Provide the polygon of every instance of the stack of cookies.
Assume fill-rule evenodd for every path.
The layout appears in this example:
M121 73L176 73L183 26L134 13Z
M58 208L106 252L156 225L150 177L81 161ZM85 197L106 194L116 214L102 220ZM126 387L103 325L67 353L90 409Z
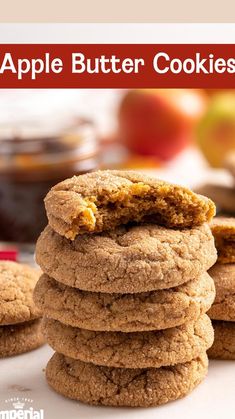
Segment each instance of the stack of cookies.
M34 305L32 296L34 287L39 277L39 271L28 266L9 261L0 261L0 358L15 355L32 350L40 346L45 342L41 331L40 311Z
M48 342L56 352L47 365L46 376L51 387L64 396L95 405L130 406L156 406L181 397L189 393L206 376L208 364L206 352L213 342L213 331L210 320L206 314L214 300L215 295L214 282L206 272L215 262L217 257L213 237L208 224L214 214L214 205L210 200L199 196L184 188L150 178L134 172L100 171L69 179L53 187L47 196L45 202L49 224L39 238L36 253L37 261L44 272L35 289L34 298L37 305L44 313L44 332Z
M209 351L209 356L212 358L223 359L235 359L235 219L233 218L216 217L211 224L211 229L215 238L215 242L218 252L218 261L209 271L215 282L216 292L216 298L214 303L208 314L213 319L213 323L215 334L214 344Z

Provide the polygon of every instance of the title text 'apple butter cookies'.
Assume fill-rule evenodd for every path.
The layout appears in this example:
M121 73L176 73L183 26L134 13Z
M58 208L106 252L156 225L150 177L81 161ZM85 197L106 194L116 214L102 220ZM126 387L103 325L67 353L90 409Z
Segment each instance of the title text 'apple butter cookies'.
M214 203L206 198L198 195L185 188L132 172L118 171L100 171L68 179L53 187L45 199L45 203L49 224L39 238L36 251L36 259L44 273L39 280L34 291L34 300L39 309L44 313L43 332L48 343L56 352L47 365L46 376L49 385L59 393L69 398L96 405L121 406L156 406L185 396L199 384L206 375L208 364L206 352L213 343L214 335L210 320L206 314L215 299L215 284L206 271L216 262L217 256L212 233L208 224L215 213Z
M208 313L212 320L215 333L215 338L214 343L209 352L209 356L212 358L225 359L235 359L235 219L233 218L216 217L211 224L212 233L215 235L215 242L218 252L218 261L209 271L215 283L216 291L216 298L211 308Z
M40 310L34 304L32 296L34 288L39 276L39 271L28 266L9 261L0 261L0 357L15 355L32 350L40 346L45 342L41 330Z

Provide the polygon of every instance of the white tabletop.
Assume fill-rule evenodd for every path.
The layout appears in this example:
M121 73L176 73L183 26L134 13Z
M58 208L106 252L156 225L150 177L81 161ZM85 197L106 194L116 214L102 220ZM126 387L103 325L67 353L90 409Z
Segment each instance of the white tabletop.
M58 395L48 387L44 375L44 371L46 364L52 353L52 351L47 345L30 353L17 356L2 360L0 360L0 411L12 408L12 401L6 402L4 401L14 398L34 400L31 402L26 402L24 406L33 406L34 409L44 409L44 419L104 419L108 418L117 419L121 418L140 419L151 419L155 418L160 419L207 419L211 417L214 419L233 418L234 414L235 376L235 362L231 361L211 361L207 378L189 395L183 399L168 404L160 407L143 409L94 407L70 400Z

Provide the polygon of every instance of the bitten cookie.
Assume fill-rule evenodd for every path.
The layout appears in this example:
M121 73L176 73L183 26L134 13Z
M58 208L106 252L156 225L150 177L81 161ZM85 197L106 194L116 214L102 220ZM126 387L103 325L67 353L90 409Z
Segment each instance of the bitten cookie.
M33 290L40 275L40 271L28 266L9 261L0 261L0 325L14 324L17 323L24 322L40 317L40 312L35 306L32 296Z
M55 320L45 318L43 322L43 331L48 344L56 351L66 356L86 362L90 362L96 365L101 365L110 367L133 368L143 368L158 367L173 365L190 361L206 351L212 345L214 337L213 329L209 317L205 315L194 323L188 323L174 328L166 329L162 331L140 332L131 333L115 332L96 332L67 326Z
M48 226L41 235L38 241L36 251L36 258L43 271L61 283L84 290L89 291L112 293L134 293L174 287L197 277L206 271L216 262L217 254L214 244L214 239L208 225L204 224L190 229L177 230L169 229L152 224L133 226L123 226L113 231L97 235L87 235L79 236L72 242L62 237L56 233Z
M31 321L12 325L0 326L0 357L6 357L19 354L33 350L44 344L45 340L42 333L41 328L41 320L33 320Z
M213 236L214 234L216 248L218 253L218 263L235 263L235 218L215 217L210 224L211 229Z
M207 375L208 361L206 354L205 354L187 363L177 365L169 367L142 369L131 369L113 368L98 366L69 358L57 353L55 353L49 362L46 369L46 377L50 386L59 393L69 398L82 401L82 402L95 405L145 407L160 405L181 398L191 392L203 379Z
M235 322L218 321L214 320L213 324L215 336L214 342L212 346L207 353L210 358L218 359L231 360L235 360Z
M151 216L155 223L164 225L168 227L190 227L210 221L215 213L215 206L209 199L197 195L186 188L155 179L139 173L128 171L114 171L106 170L73 177L54 186L45 198L45 205L50 226L59 234L73 240L78 234L89 233L99 233L103 231L112 230L122 224L126 224L131 221L140 222Z
M128 332L170 328L187 322L196 320L209 309L215 298L215 289L213 279L205 272L201 277L178 287L165 290L134 294L106 294L81 291L75 288L69 287L59 283L46 275L42 275L36 286L34 294L34 299L36 304L43 312L47 316L66 324L80 328L98 331L119 331Z
M212 306L208 312L209 318L216 320L235 321L235 300L234 296L235 292L235 264L222 264L216 263L209 271L209 273L213 279L215 283L216 291L216 297L214 302Z

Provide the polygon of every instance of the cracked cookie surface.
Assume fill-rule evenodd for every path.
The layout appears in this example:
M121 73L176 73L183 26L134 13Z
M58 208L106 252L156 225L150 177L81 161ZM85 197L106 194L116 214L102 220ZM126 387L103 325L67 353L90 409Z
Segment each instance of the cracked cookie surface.
M207 373L208 365L208 360L206 354L204 354L190 362L169 367L142 369L127 369L98 366L69 358L57 353L55 353L49 362L46 369L46 377L50 386L59 393L69 398L77 400L94 405L121 406L142 407L155 406L163 404L183 397L189 393L203 380Z
M216 320L212 322L214 330L215 337L214 342L212 346L208 352L208 356L213 359L235 360L235 323L227 321L216 321Z
M30 351L39 347L44 344L45 340L42 333L41 328L41 320L33 320L31 321L12 325L0 326L0 357L6 357L16 355Z
M222 264L216 263L209 271L210 276L212 277L215 283L216 293L215 301L212 306L208 312L209 318L216 320L235 321L235 264Z
M40 313L34 304L32 294L36 283L40 275L39 270L15 262L7 261L0 261L0 325L14 324L16 323L25 322L40 317Z
M114 293L134 293L174 287L187 281L196 278L207 270L216 262L217 254L214 244L214 239L207 223L194 228L181 230L169 229L152 224L135 226L122 226L111 232L103 233L99 235L87 235L79 236L73 241L67 240L56 233L48 226L41 235L38 241L36 249L36 259L43 271L58 281L73 287L88 291Z
M235 263L235 218L229 217L231 218L225 217L215 217L210 224L211 230L213 235L215 239L215 244L217 249L218 255L218 263Z
M209 199L198 195L186 188L152 178L140 173L128 171L105 170L72 177L54 186L45 198L45 205L49 223L53 229L61 235L73 240L78 234L89 233L99 233L103 231L112 230L118 226L132 221L139 222L149 217L156 223L171 227L190 227L210 221L215 213L215 206Z
M76 328L65 325L53 319L44 318L43 323L43 332L48 344L57 352L75 359L86 362L90 362L96 365L101 365L110 367L133 368L141 368L158 367L173 365L190 361L206 351L212 345L214 336L213 329L209 317L204 314L199 320L176 327L159 331L126 333L120 332L99 332Z
M148 292L144 293L130 294L114 294L96 293L83 291L61 284L44 274L39 280L36 286L34 294L34 300L36 304L42 311L45 315L61 322L72 326L90 330L101 331L120 331L127 332L159 329L164 329L180 325L187 322L196 320L210 308L215 298L215 289L213 279L205 272L201 277L180 286L166 290Z

